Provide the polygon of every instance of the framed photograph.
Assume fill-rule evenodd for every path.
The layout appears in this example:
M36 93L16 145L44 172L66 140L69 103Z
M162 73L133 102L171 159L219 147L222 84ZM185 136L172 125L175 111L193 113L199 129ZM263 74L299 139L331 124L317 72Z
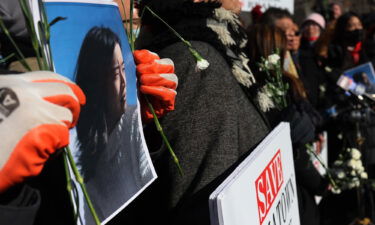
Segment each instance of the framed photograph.
M351 83L349 89L353 91L358 94L366 94L366 96L368 96L373 100L375 100L374 96L375 92L375 74L373 66L371 62L366 63L348 70L344 71L344 76L349 77L351 81Z
M50 48L56 72L65 76L76 82L85 93L87 100L86 104L81 109L80 117L75 129L71 131L71 148L76 162L82 175L92 202L102 224L106 223L138 196L142 191L156 179L156 174L150 158L143 134L140 113L140 109L137 97L136 72L133 57L119 11L118 6L110 1L77 1L69 0L63 1L47 0L44 4L49 22L59 17L58 22L50 27L51 35ZM78 184L75 184L79 203L77 207L81 216L80 224L95 224Z

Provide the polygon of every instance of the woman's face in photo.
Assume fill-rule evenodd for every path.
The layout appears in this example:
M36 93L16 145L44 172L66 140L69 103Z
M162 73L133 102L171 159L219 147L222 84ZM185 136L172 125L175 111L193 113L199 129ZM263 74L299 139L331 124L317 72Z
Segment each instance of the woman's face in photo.
M117 119L121 117L121 115L125 112L126 94L126 82L125 77L124 62L121 49L119 45L120 44L116 44L114 50L112 65L112 72L110 76L109 76L107 89L108 93L108 108L111 115Z

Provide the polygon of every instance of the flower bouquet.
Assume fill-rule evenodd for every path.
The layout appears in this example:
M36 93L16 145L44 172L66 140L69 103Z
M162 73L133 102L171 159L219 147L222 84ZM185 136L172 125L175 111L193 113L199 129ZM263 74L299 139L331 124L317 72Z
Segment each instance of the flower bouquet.
M281 110L287 106L287 102L286 97L289 87L289 83L284 83L283 79L282 68L280 60L279 50L276 50L276 53L268 56L267 59L261 57L261 61L258 65L260 71L264 71L267 74L265 88L266 93L273 101L276 107Z
M332 189L333 193L339 193L343 190L348 190L360 187L361 183L365 180L367 180L368 176L363 166L361 158L361 153L358 149L354 148L347 148L339 155L338 159L334 162L333 167L329 170L337 186L337 189L333 190Z

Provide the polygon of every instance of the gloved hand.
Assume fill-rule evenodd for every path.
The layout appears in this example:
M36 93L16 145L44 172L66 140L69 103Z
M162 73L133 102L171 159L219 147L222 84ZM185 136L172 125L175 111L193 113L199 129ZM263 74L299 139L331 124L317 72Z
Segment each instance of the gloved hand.
M80 111L80 106L85 103L85 97L81 89L68 79L54 73L45 71L38 71L17 75L8 75L0 76L0 188L0 194L12 186L23 181L29 177L38 175L51 154L57 150L68 145L69 141L69 129L76 125Z
M158 55L147 50L136 50L134 53L134 57L137 64L137 70L140 86L139 88L140 92L147 95L156 113L157 117L161 117L168 112L174 110L174 106L176 93L176 89L178 84L178 79L174 72L174 64L169 58L160 59ZM147 105L145 99L141 99L141 103L142 117L145 122L153 118L151 111Z

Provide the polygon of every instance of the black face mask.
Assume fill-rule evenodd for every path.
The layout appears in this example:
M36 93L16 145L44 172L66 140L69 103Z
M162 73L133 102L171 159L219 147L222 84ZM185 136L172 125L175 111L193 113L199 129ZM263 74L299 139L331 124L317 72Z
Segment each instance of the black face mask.
M344 37L344 42L348 44L348 46L355 46L356 44L364 39L364 34L363 29L356 29L358 30L349 31L345 32Z

